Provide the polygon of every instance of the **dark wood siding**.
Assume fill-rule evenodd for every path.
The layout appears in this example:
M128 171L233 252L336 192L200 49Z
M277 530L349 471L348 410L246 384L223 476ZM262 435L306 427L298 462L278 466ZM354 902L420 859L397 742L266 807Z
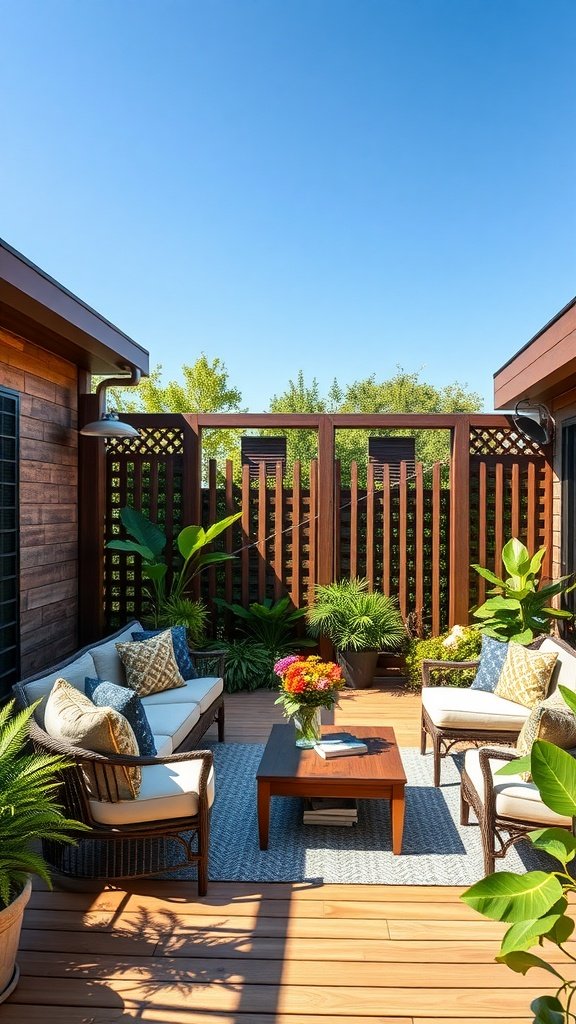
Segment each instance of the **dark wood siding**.
M0 383L20 393L20 534L21 670L23 677L50 664L77 648L78 531L77 368L67 361L17 336L0 329Z

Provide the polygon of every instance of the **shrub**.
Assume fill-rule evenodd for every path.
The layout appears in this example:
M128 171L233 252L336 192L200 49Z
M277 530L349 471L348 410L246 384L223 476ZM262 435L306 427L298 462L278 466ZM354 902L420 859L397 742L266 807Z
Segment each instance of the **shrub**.
M247 638L219 641L215 645L220 649L226 651L226 657L224 675L224 687L226 692L231 693L242 690L247 691L253 691L259 689L275 689L278 684L278 680L273 671L273 665L277 657L261 643Z
M406 656L406 667L408 688L416 690L421 688L421 668L423 660L460 661L476 660L479 656L481 645L481 635L472 627L455 626L452 630L439 636L425 639L414 638L410 640ZM474 678L475 670L455 670L447 674L444 684L457 687L469 686Z

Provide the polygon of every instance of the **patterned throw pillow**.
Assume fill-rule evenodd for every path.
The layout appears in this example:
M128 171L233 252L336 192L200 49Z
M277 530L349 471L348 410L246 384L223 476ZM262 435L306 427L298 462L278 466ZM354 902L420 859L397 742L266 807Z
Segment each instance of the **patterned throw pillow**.
M144 756L155 756L157 752L152 732L140 697L134 690L97 678L85 678L85 694L98 707L111 707L124 716L130 724L136 738L140 754Z
M103 754L125 754L139 757L138 745L131 726L124 716L110 707L99 708L83 693L63 678L58 678L48 697L45 710L45 730L54 738L77 747ZM120 799L134 799L139 793L141 782L141 771L139 767L111 766L107 770L116 782ZM105 786L98 785L94 773L86 771L85 776L90 793L97 799L104 800L108 799ZM115 788L111 779L111 790Z
M559 692L554 692L551 696L537 704L531 711L518 737L516 749L519 755L523 756L531 752L532 746L536 739L546 740L563 749L569 749L576 746L576 715L570 710Z
M173 626L171 630L174 653L179 670L184 680L199 678L189 653L186 626ZM132 632L132 640L139 642L152 638L161 634L165 630L141 630Z
M475 677L471 685L471 689L494 693L508 652L508 643L497 640L484 634L482 638L482 643L480 655L480 663Z
M543 700L546 695L557 658L557 653L544 653L537 650L529 650L518 643L510 642L506 659L495 690L495 695L532 709L538 702Z
M115 644L125 669L128 685L142 697L166 690L184 686L185 682L180 673L175 659L172 641L171 630L166 630L155 637L139 642L123 642Z

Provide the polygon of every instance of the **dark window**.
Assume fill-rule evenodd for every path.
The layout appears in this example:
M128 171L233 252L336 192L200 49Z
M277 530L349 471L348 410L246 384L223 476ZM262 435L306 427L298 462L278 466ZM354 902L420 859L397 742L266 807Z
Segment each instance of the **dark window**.
M276 465L278 461L282 462L284 472L286 461L286 436L273 437L243 436L241 440L241 459L242 465L249 465L249 476L253 478L258 477L260 463L265 462L267 476L274 476L276 472Z
M576 420L570 420L563 425L562 432L562 526L561 530L562 544L561 556L562 560L562 574L566 574L576 572ZM575 590L563 596L562 602L563 606L574 614L576 610ZM563 634L574 644L576 640L576 634L574 622L564 624Z
M403 436L399 437L368 437L368 450L369 462L374 465L374 480L383 480L383 466L387 464L390 468L390 480L396 482L400 480L400 462L407 462L407 475L413 475L415 471L415 438Z
M19 678L20 659L19 614L19 532L18 441L19 395L0 386L0 697L6 696L14 682Z

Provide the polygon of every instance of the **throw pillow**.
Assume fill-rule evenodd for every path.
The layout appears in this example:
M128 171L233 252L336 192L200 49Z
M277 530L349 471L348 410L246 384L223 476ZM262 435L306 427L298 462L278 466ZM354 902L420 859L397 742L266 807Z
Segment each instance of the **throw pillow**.
M484 634L482 640L479 665L476 674L470 689L494 692L500 676L508 651L508 643L497 640Z
M110 707L97 708L87 696L63 678L58 678L54 684L46 702L44 723L46 731L54 738L77 747L103 754L139 756L138 745L130 724L122 714ZM113 766L105 769L110 778L109 786L112 793L117 786L119 799L134 799L139 793L141 782L141 769L137 767ZM105 787L101 784L100 771L97 778L93 769L85 769L85 777L90 793L96 799L105 800L110 799Z
M529 650L518 643L510 642L506 659L494 693L498 696L529 708L533 708L546 695L557 658L557 653L544 653L538 650Z
M536 739L546 740L563 749L568 749L576 747L576 716L567 706L560 692L554 692L551 696L537 704L531 711L518 737L516 749L520 756L529 754Z
M134 690L97 678L85 678L85 694L98 707L110 707L122 714L130 724L136 738L140 754L144 756L156 756L157 752L151 728L149 723L140 697Z
M185 682L180 673L175 659L172 641L171 630L166 630L155 637L139 642L123 642L115 644L125 669L128 685L142 697L161 691L184 686Z
M174 653L178 668L184 680L199 678L191 658L188 646L187 631L185 626L173 626L171 630ZM161 634L165 630L141 630L132 632L132 640L139 642L152 638Z

